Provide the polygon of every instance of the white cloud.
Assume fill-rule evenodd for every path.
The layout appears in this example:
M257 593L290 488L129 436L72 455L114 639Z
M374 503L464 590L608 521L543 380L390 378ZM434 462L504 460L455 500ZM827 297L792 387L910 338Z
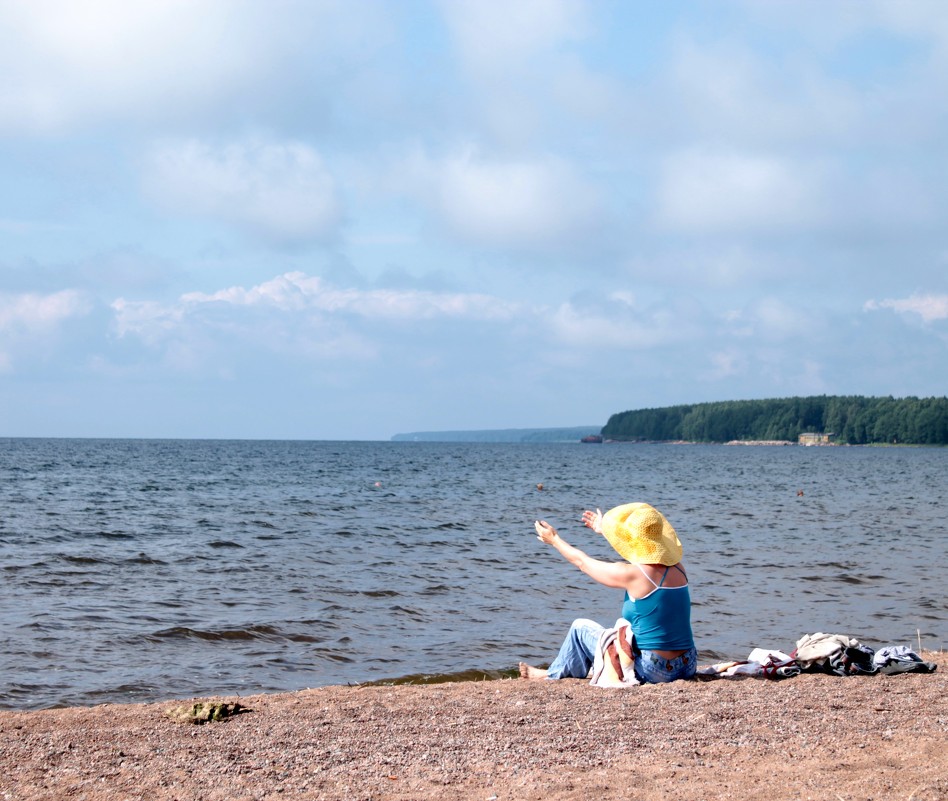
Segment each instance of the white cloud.
M929 323L940 320L948 319L948 295L922 294L916 294L904 299L869 300L864 306L865 311L875 311L881 309L890 309L901 314L910 313L919 315L925 323Z
M784 230L812 224L821 217L821 179L820 170L773 156L691 149L671 154L665 161L658 188L657 219L663 226L688 233L729 232L755 230Z
M459 294L419 291L339 289L325 283L321 278L307 275L301 272L290 272L251 288L232 287L211 294L191 293L182 296L181 301L185 306L213 303L220 303L236 306L265 306L284 311L315 311L323 313L343 313L362 317L398 320L427 319L438 317L465 318L486 320L508 318L514 314L515 306L490 296L479 294Z
M756 324L755 329L759 335L781 339L793 338L814 332L817 322L801 303L792 304L773 297L762 297L753 304L751 311L752 316Z
M285 311L303 309L309 305L309 298L317 295L322 281L317 277L311 277L299 272L285 274L247 289L239 286L231 287L212 293L188 293L182 296L181 300L184 305L196 305L208 303L219 303L237 306L249 306L266 305Z
M595 307L580 307L571 303L563 303L548 316L551 330L556 339L569 347L587 349L645 350L685 340L690 334L690 322L664 304L637 304L631 293L617 292Z
M860 119L862 98L848 86L821 71L819 62L791 54L775 59L773 54L756 50L746 39L729 38L710 41L682 38L675 47L670 74L669 101L688 139L749 147L806 141L843 143ZM788 71L794 78L788 81Z
M720 319L725 324L728 335L742 339L752 339L756 342L767 340L768 342L810 338L816 332L821 323L805 306L803 302L792 303L770 296L761 296L750 303L742 311L728 310L720 315Z
M325 100L324 88L348 83L391 37L390 18L394 10L374 2L347 3L342 0L280 0L276 3L236 0L1 0L0 5L0 73L5 77L0 97L0 132L58 134L121 121L124 132L131 126L161 123L219 125L222 120L250 121L261 111L297 120Z
M407 358L414 366L440 360L453 351L450 343L459 338L471 348L483 333L505 332L510 322L518 322L521 311L511 304L487 295L412 291L342 289L301 272L290 272L250 287L233 286L209 293L192 292L166 304L117 298L112 304L115 339L125 341L120 354L134 353L136 344L148 350L141 363L157 363L172 374L215 375L245 378L256 370L300 369L302 365L319 364L361 382L366 363L388 368Z
M210 99L223 83L250 73L254 60L252 27L243 26L228 0L137 0L131 3L120 0L32 0L28 3L4 2L0 8L0 70L4 75L4 90L0 98L0 129L57 130L79 121L131 110L150 117L156 105L185 107L200 99Z
M552 48L565 40L580 38L588 29L585 4L579 0L521 0L511 3L500 0L440 0L440 8L458 44L465 64L476 74L498 75L509 71L512 66L527 61L537 52Z
M546 252L559 248L592 231L601 217L601 201L597 189L566 161L553 157L518 159L482 158L471 147L460 152L436 161L422 154L416 155L409 166L407 179L454 236L463 241L481 247Z
M151 346L199 331L228 330L245 332L261 341L268 331L277 331L274 340L286 336L286 326L293 328L292 337L302 344L307 337L299 332L316 326L318 336L324 337L326 326L333 328L337 337L352 318L374 321L405 322L442 319L448 320L493 321L513 318L517 313L517 306L487 295L414 291L341 289L301 272L290 272L249 288L234 286L211 293L187 293L171 304L116 299L112 304L117 334L121 337L132 334ZM313 349L311 342L304 349Z
M342 219L342 210L335 182L317 152L308 146L297 142L277 143L254 140L236 142L217 147L195 140L155 146L146 158L144 180L147 193L169 210L180 211L251 228L270 240L292 244L325 241L334 235Z
M565 118L582 106L563 94L564 83L594 85L591 73L581 78L568 47L582 39L592 30L591 9L584 0L519 0L515 3L498 0L441 0L438 4L456 47L448 56L456 59L461 69L462 88L472 93L462 102L465 116L475 122L480 135L517 150L548 140L551 127L562 123L564 116L559 104L570 105Z
M48 294L32 293L0 294L0 364L0 373L12 372L15 360L21 359L24 349L30 350L37 345L37 338L46 339L57 332L58 327L70 319L82 316L89 312L91 305L83 294L75 290L64 290Z
M35 331L49 329L70 318L82 315L88 312L89 304L86 298L76 290L64 290L49 294L27 293L0 295L0 331L12 331L16 330Z
M182 309L152 301L128 301L123 298L118 298L111 304L115 317L116 332L121 337L131 333L139 336L148 343L153 344L176 330L183 317Z

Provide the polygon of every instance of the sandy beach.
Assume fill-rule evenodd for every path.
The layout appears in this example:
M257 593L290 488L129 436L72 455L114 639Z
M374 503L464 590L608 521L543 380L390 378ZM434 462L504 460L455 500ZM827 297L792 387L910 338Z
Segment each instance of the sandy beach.
M613 690L595 688L582 681L534 682L516 679L420 686L331 687L238 699L253 711L201 726L171 721L165 712L188 698L144 705L113 705L28 712L0 711L0 799L168 800L307 799L474 799L486 801L606 798L908 799L926 801L948 798L948 670L944 653L922 655L940 665L937 673L852 677L805 675L790 679L732 678Z

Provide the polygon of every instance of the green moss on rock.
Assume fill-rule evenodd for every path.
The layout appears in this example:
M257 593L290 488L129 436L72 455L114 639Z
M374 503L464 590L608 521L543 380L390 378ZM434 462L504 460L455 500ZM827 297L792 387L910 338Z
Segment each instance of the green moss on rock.
M190 705L184 705L168 709L165 713L168 717L177 722L201 725L206 723L219 721L239 714L252 711L237 702L232 703L212 702L197 702Z

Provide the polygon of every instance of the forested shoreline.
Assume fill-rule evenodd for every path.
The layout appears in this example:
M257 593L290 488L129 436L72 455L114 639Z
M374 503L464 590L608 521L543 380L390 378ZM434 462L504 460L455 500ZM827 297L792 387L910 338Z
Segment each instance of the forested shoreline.
M893 444L948 445L948 398L836 396L811 396L773 399L715 402L626 411L611 415L601 432L603 439L618 441L681 441L704 442L756 441L796 441L804 433L831 434L831 442L850 445Z

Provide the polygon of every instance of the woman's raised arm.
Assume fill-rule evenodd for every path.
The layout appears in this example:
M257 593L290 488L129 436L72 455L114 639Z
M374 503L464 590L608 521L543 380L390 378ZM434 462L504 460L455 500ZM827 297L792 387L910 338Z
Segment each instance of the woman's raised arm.
M589 556L584 552L566 542L558 533L555 528L545 521L535 521L535 527L538 537L541 541L554 547L565 559L599 583L609 587L627 589L637 574L629 563L623 562L607 562L595 559Z

